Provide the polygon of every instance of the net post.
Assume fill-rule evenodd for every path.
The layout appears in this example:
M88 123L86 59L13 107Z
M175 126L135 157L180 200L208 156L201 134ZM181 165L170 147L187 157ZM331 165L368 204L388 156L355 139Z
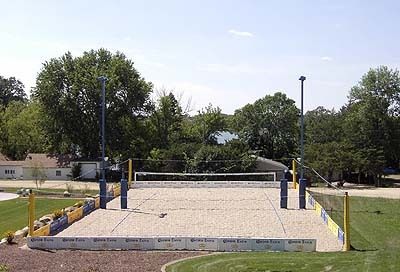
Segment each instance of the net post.
M306 179L300 179L299 184L299 209L305 209L306 207L305 195L306 193Z
M132 159L129 159L128 162L128 187L131 187L132 179Z
M107 191L106 187L107 187L105 179L103 182L103 179L101 179L99 180L100 186L100 208L102 209L106 209L107 199Z
M296 166L296 162L293 158L292 163L292 180L294 189L297 189L297 177Z
M344 199L344 241L344 245L343 250L345 251L349 251L350 249L350 216L349 197L348 192L345 192Z
M122 178L121 179L121 202L120 200L121 205L121 209L127 209L127 197L128 185L127 181L124 177Z
M31 188L29 193L28 212L28 235L32 237L34 232L35 211L35 195L32 191Z
M288 191L288 180L286 178L282 178L280 182L280 208L282 208L287 209Z

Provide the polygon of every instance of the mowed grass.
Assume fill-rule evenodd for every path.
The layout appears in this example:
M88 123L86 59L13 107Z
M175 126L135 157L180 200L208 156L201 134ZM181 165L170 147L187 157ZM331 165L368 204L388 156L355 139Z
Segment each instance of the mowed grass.
M13 200L0 201L0 237L3 237L4 232L11 230L11 231L15 231L24 227L28 225L28 199L26 198L11 199ZM40 198L36 198L35 202L36 208L36 219L46 214L52 213L55 210L64 208L70 206L74 204L79 200L75 199L62 199Z
M351 209L351 243L353 250L349 252L329 252L297 253L285 252L231 253L210 255L181 262L167 267L168 272L235 272L259 272L272 271L276 272L305 271L400 271L400 200L377 198L351 197L350 201Z

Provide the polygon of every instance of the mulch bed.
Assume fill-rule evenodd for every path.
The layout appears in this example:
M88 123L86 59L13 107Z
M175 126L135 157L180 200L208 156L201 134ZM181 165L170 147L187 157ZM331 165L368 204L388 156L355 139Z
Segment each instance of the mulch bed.
M179 259L199 255L205 253L199 252L187 252L173 251L169 252L163 251L74 251L67 250L49 251L23 249L19 248L24 244L22 243L11 245L0 245L0 265L6 265L10 271L76 271L80 272L115 271L151 272L155 271L160 272L163 264Z

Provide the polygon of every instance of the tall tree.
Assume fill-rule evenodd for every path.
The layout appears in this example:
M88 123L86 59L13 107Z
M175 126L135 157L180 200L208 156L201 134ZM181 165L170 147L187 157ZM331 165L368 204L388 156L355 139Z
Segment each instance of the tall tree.
M295 105L295 101L289 98L283 93L277 92L272 96L268 95L252 104L248 104L242 108L235 111L235 128L239 135L240 139L247 143L252 150L259 151L260 155L268 158L277 159L288 157L296 151L298 135L298 131L297 127L299 111Z
M41 108L39 104L35 102L31 102L27 103L14 101L10 103L6 109L0 115L0 124L1 128L0 139L0 146L1 152L14 159L21 160L25 158L27 152L45 152L47 149L47 142L45 133L42 127L42 117Z
M181 105L172 92L167 93L162 93L157 102L156 107L151 117L151 121L153 128L155 131L155 136L156 140L155 145L159 148L166 148L172 143L177 141L181 138L182 130L182 124L184 116Z
M200 110L196 116L194 116L193 131L192 133L196 134L197 138L202 142L208 144L217 144L217 138L222 131L226 130L227 123L219 107L213 107L210 103L208 106Z
M145 139L144 132L140 129L142 120L149 114L151 104L149 96L152 91L152 84L145 81L135 69L132 61L126 58L124 54L118 52L114 54L104 49L85 51L82 56L74 57L69 52L59 58L54 58L45 62L37 78L36 87L32 95L42 104L46 120L45 127L51 146L52 151L61 153L72 152L78 153L84 156L95 158L100 154L99 124L101 95L98 77L105 76L109 79L106 84L106 148L109 155L125 154L136 149L138 143L137 139Z
M387 164L397 166L399 162L400 146L399 138L400 118L400 78L398 70L392 70L385 66L382 66L371 70L363 76L359 84L353 87L350 92L349 101L348 120L347 124L349 136L354 143L359 147L372 148L383 151Z
M18 80L14 77L6 78L0 76L0 104L4 106L5 107L7 107L10 102L15 101L26 101L26 94L24 90L24 86L22 82Z

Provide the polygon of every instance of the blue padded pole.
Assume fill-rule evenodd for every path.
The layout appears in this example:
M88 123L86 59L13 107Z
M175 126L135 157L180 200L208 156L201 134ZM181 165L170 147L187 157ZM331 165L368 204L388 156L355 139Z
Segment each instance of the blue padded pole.
M127 179L122 178L121 181L121 209L127 209L127 198L128 184Z
M305 194L306 196L306 179L302 178L304 179L300 179L299 184L299 208L301 209L305 209L306 207Z
M288 180L284 178L285 179L281 179L280 184L280 190L281 188L280 195L280 208L282 208L287 209L288 191Z
M100 208L102 209L106 209L107 197L106 186L106 182L101 179L99 180L100 186Z

